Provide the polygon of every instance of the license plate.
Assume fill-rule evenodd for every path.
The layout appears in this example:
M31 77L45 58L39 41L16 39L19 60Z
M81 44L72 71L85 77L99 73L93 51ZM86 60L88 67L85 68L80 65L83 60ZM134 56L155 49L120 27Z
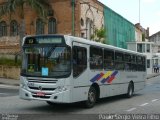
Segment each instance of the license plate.
M43 92L37 92L36 95L39 96L45 96L45 93Z

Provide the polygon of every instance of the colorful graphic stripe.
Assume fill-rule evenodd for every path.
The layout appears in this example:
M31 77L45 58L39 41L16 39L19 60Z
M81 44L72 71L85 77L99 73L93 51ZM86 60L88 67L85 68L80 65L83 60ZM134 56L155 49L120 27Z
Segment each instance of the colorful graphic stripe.
M102 84L103 82L103 84L107 82L107 83L111 83L115 78L115 77L118 73L118 71L113 71L115 72L111 71L106 72L105 74L101 72L102 73L98 74L91 79L90 81L93 82L99 81L102 77L103 78L101 82Z
M118 71L114 71L116 72L112 72L114 73L112 74L107 82L110 83L115 79L115 77L118 73Z
M102 73L98 74L89 81L94 82L100 80L101 78L101 77L105 74Z

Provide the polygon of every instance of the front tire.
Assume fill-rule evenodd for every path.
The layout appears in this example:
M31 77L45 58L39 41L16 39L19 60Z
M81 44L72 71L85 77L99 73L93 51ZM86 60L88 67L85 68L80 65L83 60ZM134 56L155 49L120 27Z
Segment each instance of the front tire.
M85 101L85 107L87 108L91 108L95 105L97 98L97 92L95 88L96 87L91 86L89 90L88 95L87 101Z

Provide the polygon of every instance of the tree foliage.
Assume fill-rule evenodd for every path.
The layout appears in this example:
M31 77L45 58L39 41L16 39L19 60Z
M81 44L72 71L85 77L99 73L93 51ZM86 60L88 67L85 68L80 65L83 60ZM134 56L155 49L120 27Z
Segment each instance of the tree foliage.
M104 28L99 28L101 29L95 29L94 33L91 37L91 39L95 40L95 41L104 43L105 36L105 32L106 32Z

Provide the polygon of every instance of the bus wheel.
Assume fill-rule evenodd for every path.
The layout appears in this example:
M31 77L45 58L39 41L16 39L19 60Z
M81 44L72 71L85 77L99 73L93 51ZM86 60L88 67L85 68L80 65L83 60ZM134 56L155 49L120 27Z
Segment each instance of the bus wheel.
M85 107L87 108L91 108L95 105L97 97L97 92L95 88L96 87L91 86L88 93L88 98L86 102L85 100Z
M128 90L126 95L129 99L130 98L133 96L134 88L133 84L134 83L130 82L128 88Z

